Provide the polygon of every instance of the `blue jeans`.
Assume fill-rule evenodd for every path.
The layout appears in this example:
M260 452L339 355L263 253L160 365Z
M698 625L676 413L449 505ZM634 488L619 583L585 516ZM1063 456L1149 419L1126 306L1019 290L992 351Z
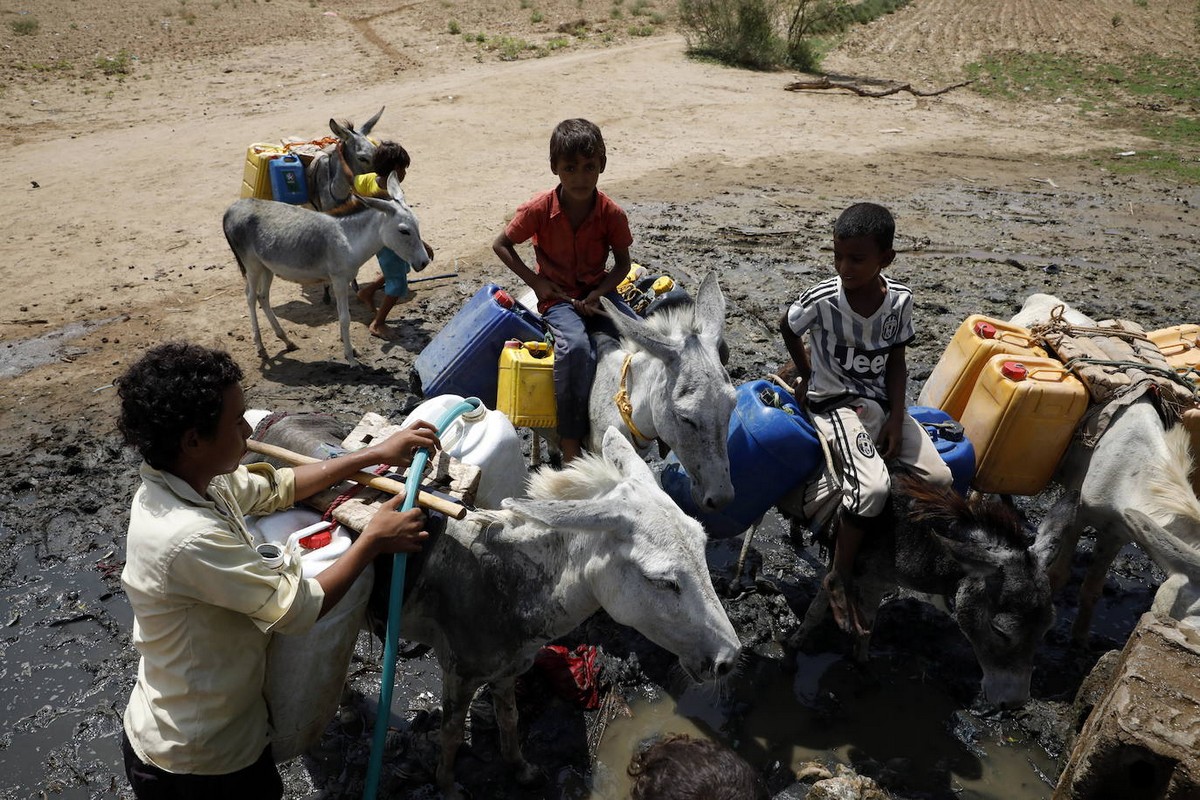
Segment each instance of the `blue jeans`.
M588 403L596 368L596 356L590 340L590 333L604 332L616 337L617 331L610 319L599 315L587 317L580 315L570 303L562 302L552 306L542 315L554 334L554 382L557 408L558 434L563 438L583 440L589 429ZM637 319L634 313L615 290L606 295L622 313Z

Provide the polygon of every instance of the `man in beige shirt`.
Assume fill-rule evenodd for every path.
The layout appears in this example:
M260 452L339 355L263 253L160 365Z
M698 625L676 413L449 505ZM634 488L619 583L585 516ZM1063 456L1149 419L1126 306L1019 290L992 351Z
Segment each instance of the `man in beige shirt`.
M418 447L438 448L434 427L422 422L368 448L315 464L277 470L265 464L240 466L250 429L244 418L243 373L227 353L176 341L151 348L116 381L121 402L119 427L127 443L142 454L141 484L132 501L123 583L134 614L133 640L141 656L137 680L125 713L123 747L127 774L138 798L282 798L282 783L270 752L267 709L263 691L267 645L273 632L302 633L342 598L362 570L380 553L417 552L426 536L422 511L397 512L400 497L389 500L343 556L313 579L302 578L297 564L277 570L263 564L242 517L283 509L374 464L408 465Z

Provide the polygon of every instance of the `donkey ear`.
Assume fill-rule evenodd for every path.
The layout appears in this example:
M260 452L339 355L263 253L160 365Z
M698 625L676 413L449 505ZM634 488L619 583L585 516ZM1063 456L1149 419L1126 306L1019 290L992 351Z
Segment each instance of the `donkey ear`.
M387 190L392 199L402 203L404 202L404 194L401 188L400 180L394 170L389 175L387 181Z
M609 426L604 433L602 444L602 451L604 458L615 466L627 480L633 480L648 481L656 483L653 473L643 459L639 456L631 443L613 426Z
M994 573L1001 567L1001 556L997 551L978 541L969 539L964 541L957 541L935 534L935 538L954 560L970 574L975 577L984 577Z
M719 345L723 338L726 306L726 302L717 277L716 271L707 274L701 283L697 293L696 302L696 318L704 337Z
M362 135L367 135L378 121L382 114L385 107L381 107L379 111L364 123L360 130Z
M508 498L501 501L501 508L521 517L532 520L554 529L607 531L627 528L629 511L615 508L611 500L555 501L534 500L522 498Z
M352 137L353 136L353 132L336 119L332 118L329 121L329 125L332 132L340 139L344 141Z
M1039 525L1034 543L1031 550L1042 570L1047 570L1059 557L1065 533L1073 527L1080 496L1078 491L1071 491L1064 494L1046 514Z
M387 213L394 213L394 208L392 201L363 195L354 195L355 198L375 210Z
M649 327L639 318L633 318L623 313L607 298L602 297L599 301L622 337L628 339L658 359L670 364L678 356L678 345L663 337Z

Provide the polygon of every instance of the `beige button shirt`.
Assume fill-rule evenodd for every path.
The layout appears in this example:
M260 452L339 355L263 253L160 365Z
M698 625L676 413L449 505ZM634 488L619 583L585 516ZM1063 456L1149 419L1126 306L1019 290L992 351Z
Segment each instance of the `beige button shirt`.
M294 472L258 463L215 478L202 498L182 479L142 464L142 483L132 501L123 584L135 615L133 641L141 655L137 680L124 716L125 729L139 758L171 773L208 775L227 774L252 765L268 744L268 712L263 693L267 646L272 632L301 633L316 621L325 595L317 581L300 577L299 564L281 573L265 567L244 524L243 514L265 514L291 506L294 499Z

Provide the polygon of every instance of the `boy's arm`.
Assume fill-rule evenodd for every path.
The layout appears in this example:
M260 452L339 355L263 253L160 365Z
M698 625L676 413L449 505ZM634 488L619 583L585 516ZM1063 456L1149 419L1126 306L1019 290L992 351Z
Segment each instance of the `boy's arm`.
M882 457L886 460L896 457L900 450L904 417L906 413L905 399L907 376L905 345L896 345L889 353L885 370L885 385L888 401L888 415L882 430L879 445Z
M802 338L794 332L789 323L786 311L779 321L779 328L785 347L795 366L797 376L794 389L796 394L796 400L803 406L812 369L810 360L803 344Z
M585 315L591 315L599 312L599 298L616 289L629 273L631 265L631 258L627 247L615 247L611 248L614 258L614 267L606 275L600 284L586 296L576 303L576 307Z
M524 262L516 251L514 242L503 231L493 242L493 250L502 263L507 267L532 289L540 302L548 300L564 301L571 302L572 298L568 295L555 283L530 269Z

